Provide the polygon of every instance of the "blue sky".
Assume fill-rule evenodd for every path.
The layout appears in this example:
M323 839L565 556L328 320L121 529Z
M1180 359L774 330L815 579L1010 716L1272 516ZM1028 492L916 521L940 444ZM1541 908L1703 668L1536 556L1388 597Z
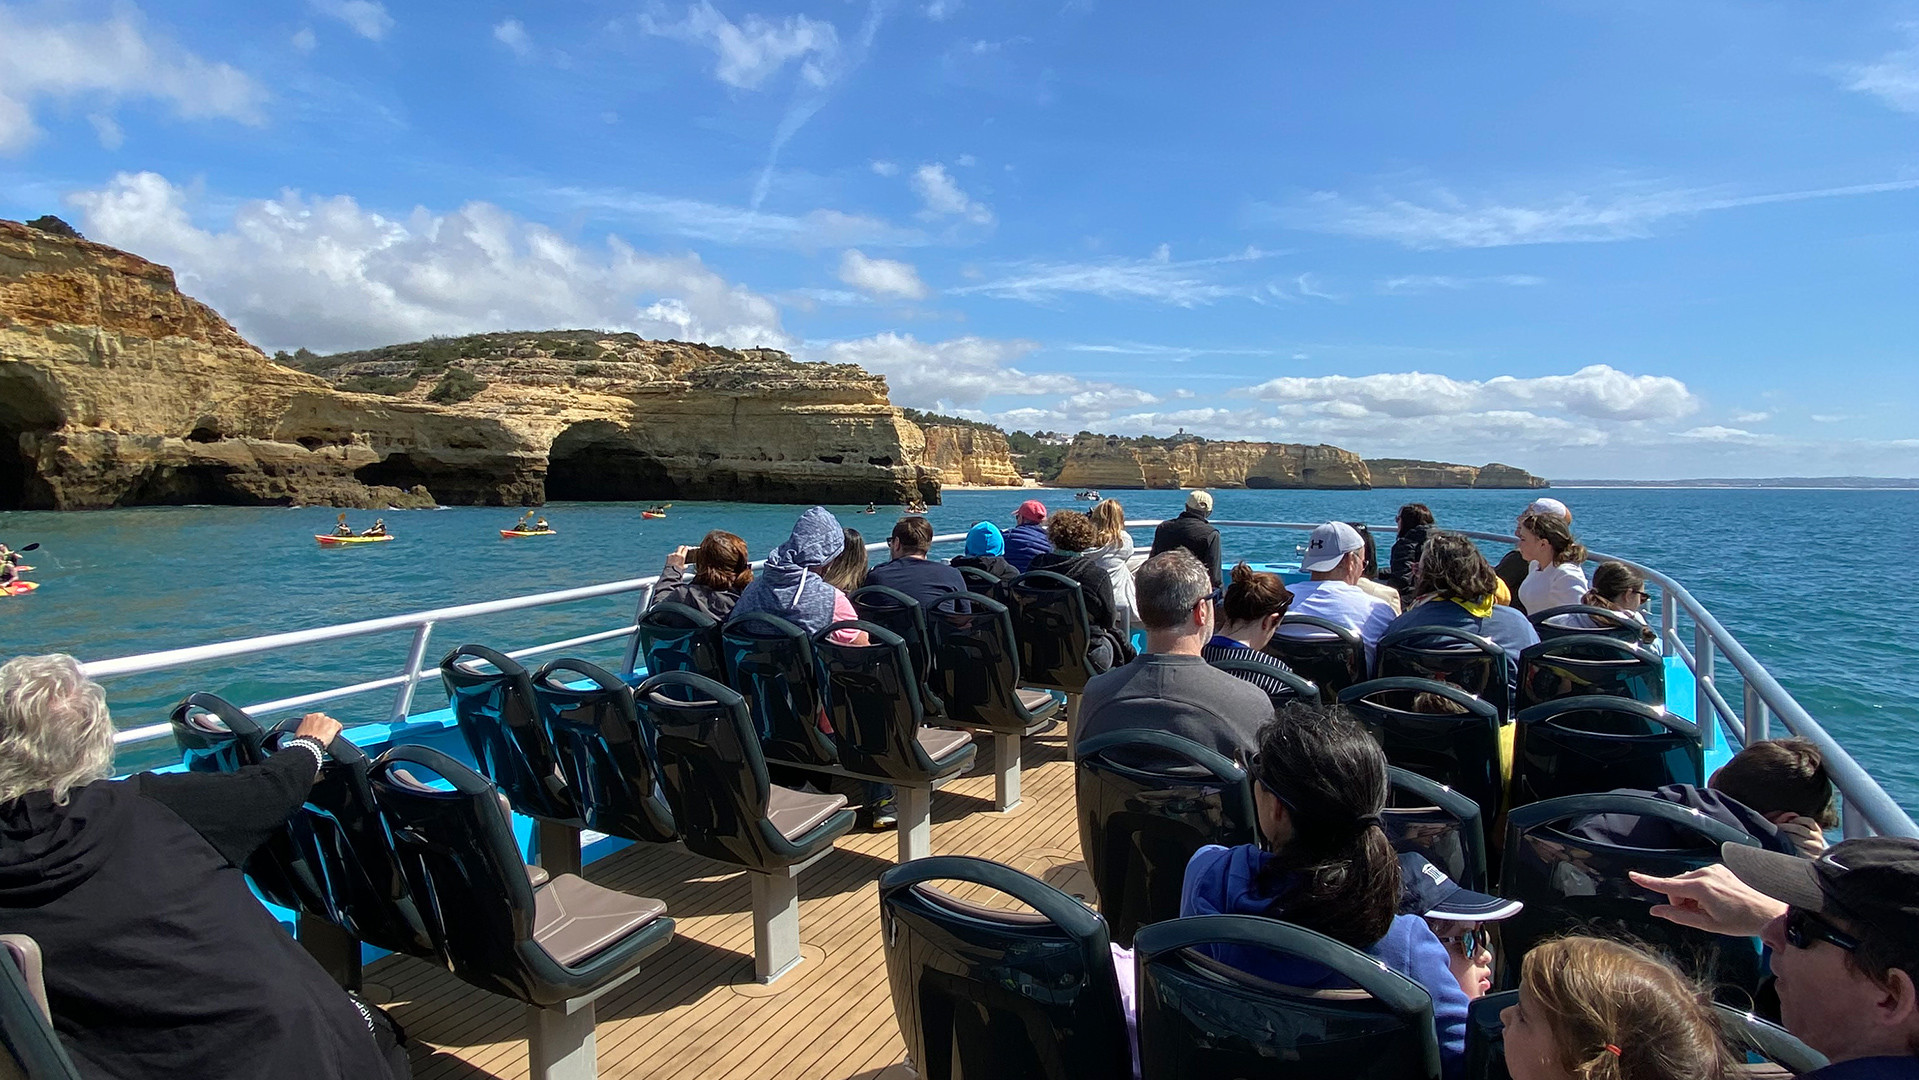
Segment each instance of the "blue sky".
M1039 428L1331 442L1367 454L1510 462L1550 476L1919 475L1919 471L1919 3L1572 2L1167 4L1105 0L876 0L404 4L356 0L0 3L0 217L59 213L93 237L163 262L263 348L343 349L476 330L593 326L858 362L888 375L895 402Z

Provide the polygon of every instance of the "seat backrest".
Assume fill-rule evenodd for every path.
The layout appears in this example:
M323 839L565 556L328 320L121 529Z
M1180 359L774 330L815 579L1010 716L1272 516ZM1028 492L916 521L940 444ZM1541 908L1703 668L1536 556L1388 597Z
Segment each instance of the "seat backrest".
M1665 704L1664 663L1659 654L1638 644L1600 635L1582 634L1553 637L1526 648L1520 655L1518 709L1524 709L1543 702L1568 697L1596 695L1618 696L1656 706Z
M642 718L657 734L662 785L688 851L748 869L771 869L788 864L778 834L766 824L772 785L745 699L731 688L692 673L676 672L650 676L634 692Z
M1376 649L1376 670L1378 678L1415 677L1451 684L1492 705L1501 719L1511 717L1513 663L1503 647L1480 635L1447 626L1409 627L1384 635Z
M1643 642L1644 625L1617 611L1579 603L1547 609L1528 616L1541 641L1564 636L1595 636L1608 637L1634 644Z
M1048 571L1029 571L1004 584L1003 595L1011 614L1026 685L1079 693L1093 674L1086 661L1092 634L1079 583L1066 576Z
M1318 686L1323 702L1331 704L1340 690L1366 679L1369 672L1362 636L1351 628L1323 618L1300 614L1285 614L1279 628L1263 650L1283 662L1295 672Z
M943 702L934 685L927 613L917 599L901 591L880 585L866 585L849 595L861 620L881 626L905 642L911 662L923 714L929 717L945 715Z
M533 685L561 771L578 804L583 822L593 830L633 840L666 844L678 838L672 814L658 790L658 772L653 733L641 724L631 688L610 672L583 660L559 659L542 666L533 676Z
M931 676L936 692L945 705L947 723L1016 734L1022 734L1032 719L1017 692L1021 684L1019 651L1008 609L996 600L973 593L963 597L956 594L936 600L926 615L931 651Z
M1000 598L1003 588L1001 580L995 575L979 568L969 567L957 567L971 592L993 598Z
M756 733L768 760L820 766L837 764L837 752L830 737L821 728L822 705L811 639L803 629L787 620L761 611L729 618L723 630L722 641L728 685L745 698Z
M1318 687L1308 679L1271 663L1244 658L1209 659L1211 666L1259 686L1269 697L1276 710L1293 701L1317 702L1321 699Z
M336 925L359 940L389 951L434 956L434 945L422 913L407 884L370 784L370 763L359 747L343 736L333 741L302 807L269 836L243 867L263 896L274 903ZM213 694L194 693L174 708L172 725L209 734L215 724L226 731L224 747L209 744L200 764L218 764L223 772L261 763L297 728L298 719L285 720L268 731L237 707Z
M530 817L576 822L579 810L560 772L527 670L514 660L490 648L467 643L449 652L440 663L442 680L454 714L478 771L499 786L515 810Z
M0 1080L79 1080L79 1074L53 1029L47 1005L40 948L30 936L9 934L0 936Z
M1186 864L1201 846L1250 844L1256 837L1253 798L1245 769L1213 749L1164 731L1136 729L1110 732L1082 742L1075 753L1076 795L1082 853L1115 942L1130 944L1139 926L1177 917Z
M1430 995L1422 987L1361 952L1331 938L1279 920L1243 915L1211 915L1172 920L1141 928L1135 940L1138 975L1138 1035L1142 1073L1148 1077L1189 1080L1278 1075L1315 1080L1356 1077L1437 1080L1442 1074ZM1241 955L1269 954L1311 969L1331 971L1354 990L1314 990L1271 982L1214 959L1214 955Z
M647 672L653 674L676 670L690 671L720 680L726 676L720 648L720 624L712 615L689 606L671 602L660 602L650 605L638 621L639 640Z
M1607 793L1568 796L1517 808L1509 814L1498 896L1525 903L1523 911L1501 923L1501 988L1516 988L1519 958L1535 943L1568 931L1642 942L1667 953L1689 972L1714 989L1731 988L1750 996L1759 979L1759 954L1754 940L1724 937L1656 918L1649 909L1665 898L1630 881L1629 870L1666 878L1719 862L1722 843L1758 844L1742 831L1674 803L1639 795ZM1659 818L1675 837L1689 841L1684 847L1647 849L1594 841L1572 831L1583 821L1601 813Z
M1500 716L1493 705L1453 685L1425 678L1397 677L1369 680L1340 691L1339 702L1376 737L1389 763L1423 775L1461 792L1478 803L1487 822L1496 818L1505 802L1506 778L1502 763Z
M1621 697L1587 696L1552 700L1522 711L1517 718L1513 752L1512 805L1570 795L1630 788L1652 790L1670 784L1703 784L1703 751L1695 724L1660 709Z
M1382 825L1397 852L1417 852L1447 873L1454 881L1470 889L1485 891L1489 885L1486 826L1480 806L1465 795L1445 785L1404 769L1388 766L1389 796L1381 815Z
M411 889L423 901L439 951L453 973L469 983L524 1000L528 981L519 958L519 944L530 941L535 928L535 898L513 830L508 799L485 777L447 754L423 745L403 744L389 748L373 764L371 782Z
M1734 1007L1714 1002L1713 1009L1726 1042L1737 1053L1748 1055L1784 1069L1787 1075L1799 1076L1826 1065L1828 1060L1777 1025ZM1518 991L1508 990L1485 995L1469 1004L1465 1066L1462 1080L1511 1080L1504 1061L1502 1012L1517 1002Z
M1074 898L1010 867L963 855L918 859L886 870L879 881L884 950L896 1016L917 1074L929 1080L988 1077L1012 1080L1102 1080L1131 1074L1128 1037L1104 921ZM961 899L931 883L948 881L992 889L1020 902L1024 908L987 906Z
M814 649L822 695L841 766L854 773L911 783L929 780L935 775L931 762L917 740L923 717L918 696L912 690L915 678L906 642L877 624L854 620L832 623L815 636ZM868 636L868 644L854 645L832 642L830 635L843 629L858 629Z

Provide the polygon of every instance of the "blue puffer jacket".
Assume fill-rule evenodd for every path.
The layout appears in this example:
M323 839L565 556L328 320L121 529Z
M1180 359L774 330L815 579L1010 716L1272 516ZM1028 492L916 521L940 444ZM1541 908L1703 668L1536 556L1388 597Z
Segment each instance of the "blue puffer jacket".
M1022 524L1004 533L1004 558L1022 573L1027 572L1034 557L1040 554L1053 551L1054 547L1043 525L1033 524Z

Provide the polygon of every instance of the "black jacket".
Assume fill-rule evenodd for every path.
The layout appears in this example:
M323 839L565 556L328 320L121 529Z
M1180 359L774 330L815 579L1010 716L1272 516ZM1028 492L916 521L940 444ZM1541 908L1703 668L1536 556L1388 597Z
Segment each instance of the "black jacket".
M1506 554L1494 568L1497 576L1507 585L1512 607L1524 614L1526 609L1519 599L1520 588L1531 569L1531 564L1514 549Z
M1430 527L1421 525L1399 532L1390 550L1387 581L1404 592L1414 587L1414 565L1418 560L1422 548L1430 532Z
M983 555L979 556L961 555L951 559L949 564L956 568L973 568L995 575L1002 583L1010 581L1021 572L1003 557L995 555Z
M1101 642L1105 642L1105 660L1094 664L1099 671L1116 664L1128 662L1135 654L1129 636L1119 629L1111 577L1098 561L1086 554L1052 551L1035 555L1030 569L1060 574L1079 583L1090 628L1089 655L1099 657L1102 651Z
M1792 840L1757 811L1713 789L1677 783L1654 790L1616 789L1614 794L1646 796L1689 808L1711 819L1745 832L1769 850L1794 855L1800 854ZM1679 848L1689 846L1682 835L1662 820L1622 814L1603 814L1584 819L1569 830L1574 836L1599 843L1640 848Z
M301 804L315 779L316 761L305 749L290 748L238 773L143 774L123 781L101 780L71 791L66 806L55 806L45 791L0 804L0 928L34 937L45 954L45 978L54 1026L83 1077L314 1078L362 1079L391 1077L364 1015L250 892L238 866Z
M669 563L662 569L653 597L653 603L669 602L681 604L703 612L724 623L738 601L740 594L711 588L685 576L682 568Z
M1179 547L1189 551L1207 567L1213 586L1218 587L1222 581L1222 560L1220 534L1208 521L1210 515L1188 508L1176 517L1161 523L1156 530L1150 554L1154 556Z

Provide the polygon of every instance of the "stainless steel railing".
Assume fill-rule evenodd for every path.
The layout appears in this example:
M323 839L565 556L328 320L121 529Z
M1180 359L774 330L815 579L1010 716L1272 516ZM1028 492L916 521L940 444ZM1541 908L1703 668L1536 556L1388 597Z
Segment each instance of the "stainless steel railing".
M1664 655L1679 657L1695 677L1695 715L1709 747L1722 731L1742 744L1768 738L1773 720L1818 746L1843 803L1845 835L1919 835L1919 826L1871 776L1682 585L1659 571L1621 558L1661 590L1659 637ZM390 676L245 706L247 712L265 715L285 713L384 690L395 691L389 714L394 723L407 717L418 685L433 674L425 665L430 641L438 626L463 620L625 594L635 595L634 620L614 628L514 650L507 654L517 659L625 638L625 672L633 671L638 654L638 618L650 601L657 575L604 584L456 606L318 628L89 662L83 668L91 678L103 679L184 668L225 660L406 630L412 632L401 671ZM115 743L128 746L170 736L169 725L162 723L119 731ZM1727 699L1716 674L1717 657L1726 660L1744 684L1738 709ZM1309 531L1321 523L1213 521L1218 528ZM1511 535L1461 530L1475 540L1512 544ZM961 543L965 533L936 535L935 544ZM1680 613L1692 621L1691 645L1681 630ZM1128 528L1152 528L1159 521L1127 521ZM1375 533L1394 533L1393 526L1370 526ZM1613 560L1612 556L1590 553L1591 561ZM875 542L869 552L886 547Z

